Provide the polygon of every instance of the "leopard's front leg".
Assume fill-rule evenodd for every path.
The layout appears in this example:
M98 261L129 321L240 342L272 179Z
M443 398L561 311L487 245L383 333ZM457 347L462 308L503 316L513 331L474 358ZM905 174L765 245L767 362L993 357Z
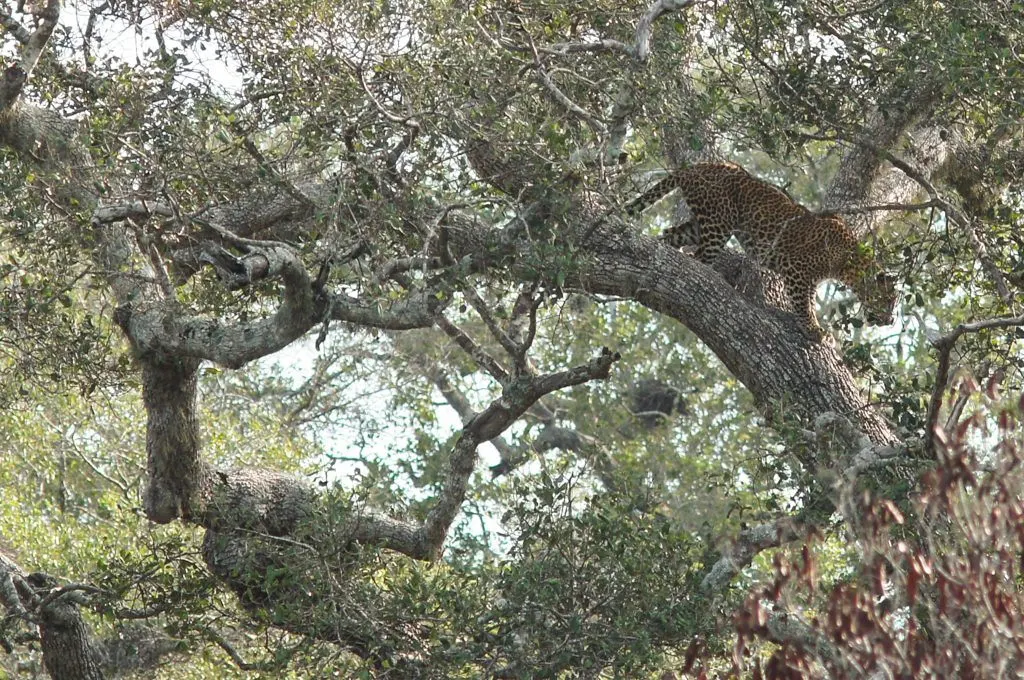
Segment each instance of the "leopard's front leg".
M823 339L827 335L816 318L815 290L813 288L805 294L803 304L798 306L797 311L798 316L803 326L812 337L819 340Z
M793 311L809 334L816 339L823 339L826 334L818 322L816 315L816 282L800 277L785 277L786 292L790 299Z

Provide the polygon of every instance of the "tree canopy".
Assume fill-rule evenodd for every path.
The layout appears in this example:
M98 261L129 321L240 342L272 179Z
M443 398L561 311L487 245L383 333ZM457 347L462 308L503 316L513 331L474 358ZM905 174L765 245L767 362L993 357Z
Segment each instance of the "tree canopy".
M391 678L1002 677L1024 670L1024 601L1018 587L1024 526L1020 465L1024 243L1020 230L1024 168L1024 5L1010 0L764 0L555 3L549 0L85 2L0 3L0 372L0 647L0 677L387 677ZM846 288L822 284L816 304L826 337L808 333L785 300L783 279L741 247L707 264L657 238L664 228L688 221L686 201L669 199L638 215L627 207L667 173L707 161L736 163L814 213L840 217L901 292L893 324L872 327Z

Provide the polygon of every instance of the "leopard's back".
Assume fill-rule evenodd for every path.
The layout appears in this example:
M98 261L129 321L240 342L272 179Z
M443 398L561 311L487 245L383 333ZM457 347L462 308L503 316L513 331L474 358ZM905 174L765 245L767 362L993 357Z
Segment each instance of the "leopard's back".
M853 287L862 303L881 321L890 322L895 301L895 292L891 281L874 278L880 271L873 258L864 258L854 233L838 215L816 215L799 204L780 188L754 177L738 166L732 164L702 163L678 170L646 192L630 206L632 212L638 212L673 191L679 190L693 217L666 230L663 237L671 246L692 249L695 258L712 265L731 237L735 236L746 253L765 267L781 275L794 308L811 328L818 328L814 313L814 297L817 284L826 279L837 279Z
M710 264L731 236L735 236L748 254L762 261L775 247L780 225L811 214L781 189L754 177L740 166L726 163L702 163L678 170L658 183L626 208L631 213L639 212L673 191L678 191L691 211L693 219L666 230L663 238L674 247L697 247L699 258Z

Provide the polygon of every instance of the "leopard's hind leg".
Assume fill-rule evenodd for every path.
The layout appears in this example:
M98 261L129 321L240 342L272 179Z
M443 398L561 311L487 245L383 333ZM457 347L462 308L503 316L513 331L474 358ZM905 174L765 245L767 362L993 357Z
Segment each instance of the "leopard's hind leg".
M683 249L692 249L694 258L706 264L711 265L716 261L723 250L730 236L730 229L724 224L715 220L689 219L670 228L663 233L662 238L672 247Z

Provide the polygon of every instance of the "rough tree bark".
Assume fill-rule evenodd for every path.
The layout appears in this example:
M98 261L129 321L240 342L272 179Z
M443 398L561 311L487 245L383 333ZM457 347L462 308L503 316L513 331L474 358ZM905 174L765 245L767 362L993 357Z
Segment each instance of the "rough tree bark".
M59 587L54 579L42 573L26 574L12 557L0 551L0 602L11 617L18 618L37 628L41 645L44 666L52 678L67 678L71 680L103 680L102 655L90 635L89 628L81 616L80 603L75 597L80 594L73 589Z

